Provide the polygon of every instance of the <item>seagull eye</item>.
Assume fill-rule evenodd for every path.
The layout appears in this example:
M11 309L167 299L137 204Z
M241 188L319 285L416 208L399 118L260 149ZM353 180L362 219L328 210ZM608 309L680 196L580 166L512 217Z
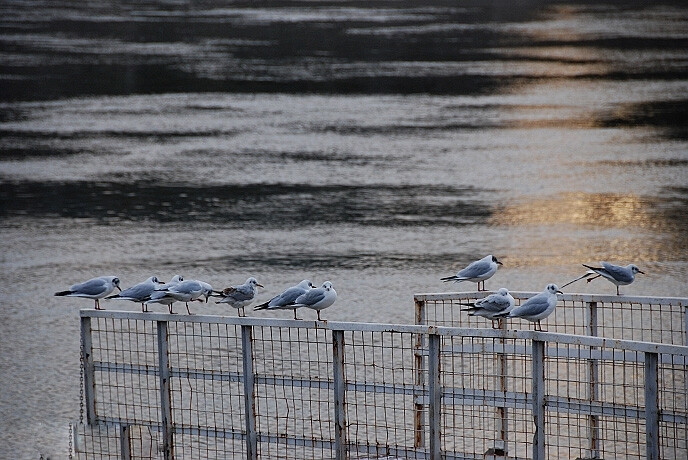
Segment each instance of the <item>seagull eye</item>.
M113 281L114 284L119 284L119 282L120 282L118 278L114 278Z

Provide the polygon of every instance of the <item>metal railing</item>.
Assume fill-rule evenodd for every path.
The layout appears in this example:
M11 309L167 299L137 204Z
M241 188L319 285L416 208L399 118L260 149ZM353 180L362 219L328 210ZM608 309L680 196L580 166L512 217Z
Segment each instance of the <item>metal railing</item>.
M671 297L624 296L589 294L559 294L557 307L552 315L542 322L543 328L552 332L682 345L688 345L688 298ZM481 317L472 317L461 311L464 307L461 303L471 303L492 293L491 292L463 292L415 294L415 324L476 328L481 327L491 327L491 321ZM524 329L532 328L531 323L520 319L511 319L501 327ZM510 292L519 305L537 292Z
M437 459L529 458L542 459L609 458L688 458L688 347L557 333L411 325L326 322L112 311L81 310L85 421L74 428L76 458L158 459L257 458L392 458Z

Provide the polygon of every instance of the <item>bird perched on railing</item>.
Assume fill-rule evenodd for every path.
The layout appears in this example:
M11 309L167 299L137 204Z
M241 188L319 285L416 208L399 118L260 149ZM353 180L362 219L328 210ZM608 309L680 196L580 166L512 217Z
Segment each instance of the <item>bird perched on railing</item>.
M602 267L595 267L585 264L581 264L585 267L589 269L584 275L569 282L562 286L562 288L586 277L588 282L600 277L603 277L616 285L617 295L620 295L619 286L622 285L628 285L633 282L637 273L646 274L633 264L629 264L624 267L624 266L615 265L605 261L601 262Z
M464 281L470 281L478 283L477 290L480 291L485 291L484 281L495 275L499 265L503 265L494 255L488 255L483 258L473 262L453 276L441 278L442 281L447 282L453 281L457 283Z
M296 313L298 308L293 306L293 304L297 298L315 287L310 280L304 279L298 284L287 289L280 294L274 297L267 302L254 307L254 310L269 310L292 309L294 313L294 320L298 319Z
M184 281L183 277L180 275L174 275L170 280L170 281L156 288L151 294L148 299L146 299L144 303L147 305L155 303L159 303L165 305L167 305L170 313L173 314L172 308L172 304L177 300L166 295L169 288L178 284Z
M255 298L257 286L263 288L264 286L258 283L255 277L249 277L244 284L236 286L231 286L221 291L213 291L213 295L221 297L223 298L215 303L225 303L237 309L238 315L241 316L245 316L245 307L249 305Z
M56 296L80 297L94 299L95 303L95 309L101 310L99 299L106 297L116 288L121 291L119 278L115 276L103 276L90 279L82 283L72 285L69 290L61 291L54 294Z
M544 291L530 298L519 306L514 308L508 313L495 314L495 318L522 318L536 323L535 330L542 331L541 324L541 320L546 318L555 310L557 303L557 293L563 294L556 284L548 284Z
M118 294L106 297L105 300L127 300L139 303L141 303L142 311L147 311L145 302L150 299L151 294L164 283L160 281L156 276L152 276L145 281L122 291Z
M206 282L195 280L188 280L169 287L163 290L156 290L147 303L164 303L168 304L170 313L173 314L172 305L175 301L185 302L186 307L188 314L192 315L187 302L196 301L204 302L199 298L204 295L207 303L209 297L213 290L212 286ZM157 294L159 292L164 294Z
M318 320L322 320L320 316L320 311L332 305L337 300L337 293L330 281L327 281L319 288L312 289L300 295L289 308L295 308L293 309L304 307L310 308L316 311Z
M497 292L480 299L473 303L460 303L460 305L468 306L471 308L462 309L462 311L467 311L469 316L480 316L491 320L493 329L495 326L495 321L497 321L497 328L499 319L496 315L508 313L514 308L515 302L513 297L506 288L500 288Z

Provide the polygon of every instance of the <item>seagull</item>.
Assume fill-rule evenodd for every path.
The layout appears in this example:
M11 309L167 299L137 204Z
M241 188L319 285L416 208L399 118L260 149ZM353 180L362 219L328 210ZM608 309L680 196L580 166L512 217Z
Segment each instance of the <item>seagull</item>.
M144 303L147 305L153 303L159 303L168 306L170 313L173 313L172 309L172 305L176 300L166 295L167 289L180 283L185 279L180 275L174 275L168 283L161 285L154 290L149 297L149 299L146 299Z
M544 291L528 299L521 305L514 308L508 313L500 313L495 315L496 318L504 317L507 318L522 318L532 322L536 322L535 330L542 330L540 321L548 316L555 310L557 303L557 293L562 293L556 284L548 284Z
M82 283L78 284L72 285L69 290L58 292L53 295L58 296L80 297L94 299L95 301L95 309L101 310L99 299L106 297L116 288L121 291L119 278L115 276L103 276L101 277L93 278Z
M337 294L330 281L327 281L323 283L322 287L309 290L296 298L294 302L287 308L294 308L307 307L316 310L318 320L321 322L320 311L332 305L336 300Z
M646 274L633 264L629 264L625 266L616 265L603 261L601 263L602 267L595 267L584 264L581 265L589 269L584 275L562 286L562 288L574 282L587 277L587 283L599 277L603 277L616 285L617 295L620 295L619 288L620 285L628 285L633 282L637 273Z
M264 286L258 283L255 277L249 277L244 284L236 286L231 286L221 291L213 291L213 293L218 294L223 298L215 303L225 303L236 308L239 316L245 317L245 306L249 305L255 298L257 286L263 288Z
M315 287L310 280L304 279L298 285L290 287L280 294L274 297L267 302L256 306L253 310L264 310L293 309L294 315L294 320L298 319L296 314L297 308L292 305L299 296L307 292Z
M199 298L204 295L207 301L213 290L211 285L202 281L194 280L188 280L172 286L163 291L155 291L155 299L151 298L150 303L154 300L158 303L168 303L171 315L175 313L172 310L172 303L175 301L185 302L188 314L192 314L189 309L188 302L197 300L203 302ZM158 292L161 292L165 294L156 294Z
M462 311L468 311L468 316L480 316L492 320L492 327L495 328L495 321L500 319L494 315L508 313L514 308L515 300L506 288L500 288L497 292L489 295L473 303L461 303L461 305L469 306L471 308L462 309Z
M498 269L498 265L503 265L494 255L488 255L481 259L473 262L465 268L459 271L456 275L443 278L440 279L445 282L453 281L455 282L470 281L478 283L478 291L485 291L484 281L494 275ZM482 283L482 290L481 287L481 281Z
M152 276L145 281L123 291L118 294L106 297L106 300L114 299L117 300L129 300L135 302L141 303L142 311L146 313L145 301L148 300L153 292L164 283L160 281L156 276Z

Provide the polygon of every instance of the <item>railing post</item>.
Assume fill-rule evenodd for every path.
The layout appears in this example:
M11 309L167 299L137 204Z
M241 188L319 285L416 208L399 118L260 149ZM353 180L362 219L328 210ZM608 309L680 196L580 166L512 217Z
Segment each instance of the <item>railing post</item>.
M335 434L335 460L344 460L348 458L347 434L345 404L346 385L345 378L344 341L344 332L341 330L332 330L333 350L333 368L334 390L334 412Z
M537 340L533 340L532 345L532 370L533 374L532 381L532 406L535 428L535 432L533 442L533 460L546 460L545 451L545 376L544 370L545 342Z
M246 439L246 456L247 460L255 460L258 458L257 447L256 414L255 389L253 359L253 327L249 325L241 325L242 335L243 372L244 392L245 419Z
M84 378L83 382L84 388L84 395L86 411L86 420L88 425L94 425L96 422L95 384L95 369L92 354L92 334L91 317L81 317L81 348Z
M599 458L599 451L600 431L599 416L595 415L588 415L588 441L590 452L589 458ZM599 369L598 360L594 359L590 359L588 363L588 397L591 403L599 400ZM597 302L588 302L588 307L586 311L588 316L587 321L587 334L590 336L598 336L598 315Z
M424 356L423 352L425 345L425 334L415 334L414 351L414 384L416 388L421 390L425 388L424 367ZM424 406L421 401L423 394L415 393L414 396L414 447L419 448L423 447L425 442L424 418L423 413ZM424 325L426 321L426 305L425 301L419 300L415 300L415 323L418 325Z
M174 457L172 412L171 404L170 371L168 348L168 321L157 321L158 354L159 377L160 395L160 400L163 449L163 458L166 460L172 460Z
M504 457L508 455L508 407L496 407L497 424L497 428L500 437L499 442L494 447L492 451L493 455L500 455ZM504 337L497 340L502 347L502 351L496 354L499 373L500 390L506 398L507 386L506 378L508 371L507 356L504 347L506 346ZM500 329L506 331L506 321L501 318L498 322Z
M441 432L440 428L441 418L441 391L440 368L440 347L441 343L440 336L436 334L428 334L429 345L428 364L428 384L429 404L428 415L430 460L441 460Z
M131 460L131 451L130 428L128 425L120 425L120 448L121 460Z
M644 389L645 403L646 437L646 447L647 453L646 458L649 460L659 460L659 421L658 398L658 354L647 352L644 354L645 362L645 391Z

